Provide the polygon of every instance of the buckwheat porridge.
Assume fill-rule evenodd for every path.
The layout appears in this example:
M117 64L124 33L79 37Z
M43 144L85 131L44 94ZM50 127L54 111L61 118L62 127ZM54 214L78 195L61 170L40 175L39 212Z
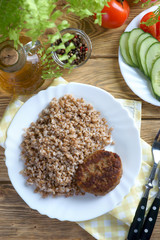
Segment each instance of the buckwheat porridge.
M103 149L107 145L111 143L111 128L109 128L105 119L101 117L99 112L95 110L91 104L85 103L84 98L76 99L71 95L65 95L59 99L53 98L49 105L40 113L36 122L32 122L30 126L25 131L21 147L21 155L25 165L22 174L27 177L27 184L33 185L35 188L35 192L41 193L43 197L50 195L54 196L59 195L69 196L81 194L85 194L78 187L74 178L76 170L79 164L82 164L84 159L90 154L97 150Z

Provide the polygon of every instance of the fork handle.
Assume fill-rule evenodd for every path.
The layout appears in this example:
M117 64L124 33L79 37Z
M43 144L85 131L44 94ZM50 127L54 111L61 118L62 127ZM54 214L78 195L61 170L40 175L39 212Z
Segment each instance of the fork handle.
M140 201L138 206L132 223L130 227L128 235L127 240L139 240L140 233L142 226L144 218L148 197L148 193L146 197L142 197L141 201ZM149 191L148 192L149 194Z
M140 239L141 240L149 240L150 238L155 224L159 210L160 204L160 199L156 197L153 202L149 211L147 215L141 232Z

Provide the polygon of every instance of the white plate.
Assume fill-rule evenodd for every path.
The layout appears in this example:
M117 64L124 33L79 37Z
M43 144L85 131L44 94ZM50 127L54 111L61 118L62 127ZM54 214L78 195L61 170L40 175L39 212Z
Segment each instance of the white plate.
M152 90L150 80L148 80L146 76L137 68L130 67L130 66L126 64L120 52L120 48L119 51L119 63L121 72L124 79L127 84L134 93L142 99L147 102L153 104L151 105L160 106L160 101L157 100L154 95ZM157 6L154 6L144 11L134 18L124 31L130 31L135 28L138 28L141 19L145 14L149 12L154 11L157 9Z
M36 95L30 98L20 109L14 118L8 130L7 135L5 155L6 157L6 164L8 168L8 173L11 181L15 189L24 201L33 209L52 218L56 218L60 220L79 221L88 220L101 215L113 209L124 197L128 193L136 178L139 172L141 163L141 156L140 139L138 131L135 126L133 120L129 117L128 113L121 105L118 101L113 98L110 94L103 90L93 86L75 83L70 83L66 85L63 84L56 87L50 87L46 90L40 92ZM20 146L22 139L23 129L29 127L30 123L38 118L38 114L46 107L53 97L58 98L66 94L71 94L75 97L83 97L87 102L92 104L94 108L100 111L103 117L107 119L109 126L112 126L114 129L112 134L115 144L113 148L107 148L108 150L112 150L119 154L122 160L123 168L123 175L119 185L112 191L106 195L101 197L95 197L94 195L88 194L84 196L75 196L67 198L62 196L54 198L50 197L43 199L39 193L34 193L32 187L25 184L25 179L19 172L23 169L24 165L20 157Z

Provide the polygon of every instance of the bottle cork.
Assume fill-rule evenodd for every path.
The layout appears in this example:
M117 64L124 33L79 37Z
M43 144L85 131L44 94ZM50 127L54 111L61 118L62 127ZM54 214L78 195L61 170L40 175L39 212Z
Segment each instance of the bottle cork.
M16 51L17 50L9 46L7 48L7 46L3 48L2 49L0 52L0 61L2 65L9 66L14 65L18 60L18 56L19 58L18 52Z

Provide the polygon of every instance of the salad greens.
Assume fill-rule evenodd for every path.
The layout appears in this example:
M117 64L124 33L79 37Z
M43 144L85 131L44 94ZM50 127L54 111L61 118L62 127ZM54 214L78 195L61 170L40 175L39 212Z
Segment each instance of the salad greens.
M145 22L143 23L146 24L148 26L154 25L153 24L158 22L159 21L158 19L160 16L160 5L154 12L154 14L155 16L149 19ZM160 1L160 0L135 0L134 3L138 3L140 2L142 3L142 7L146 6L150 6L148 5L152 6L156 3L159 3Z
M41 56L43 68L43 78L47 79L48 78L60 76L61 72L58 65L54 63L52 56L52 50L56 51L60 47L66 49L64 43L69 40L72 36L68 34L61 36L60 31L64 29L69 27L69 23L65 20L59 20L63 18L63 12L71 12L80 17L80 19L94 15L96 13L95 23L101 24L102 14L101 16L101 11L103 8L111 0L66 0L65 2L66 4L62 13L62 8L58 4L58 0L0 0L0 43L8 39L13 40L16 48L20 44L19 40L21 33L25 28L25 35L30 37L33 42L40 38L42 46L39 52ZM54 30L54 34L47 34L47 40L42 38L46 30L51 28ZM61 45L52 47L50 46L59 38L63 39ZM151 21L157 21L160 14L160 6L156 12L156 17ZM67 54L63 54L63 60L68 58ZM67 52L73 47L72 45L67 47ZM147 4L151 2L150 0L143 4ZM141 0L136 0L137 3ZM148 25L152 23L147 22ZM72 59L68 62L71 63Z
M14 41L15 47L17 47L20 43L19 39L22 31L25 29L25 35L31 38L33 42L40 38L41 40L42 48L38 51L41 57L43 68L43 78L48 79L46 78L57 77L61 75L60 68L54 62L52 55L52 51L55 51L59 48L66 49L64 43L72 38L71 34L66 34L61 37L60 31L70 26L66 19L60 22L60 16L62 20L63 11L57 9L58 1L59 0L2 0L0 2L0 43L8 39ZM101 13L100 13L103 8L110 0L71 0L67 0L65 8L66 12L72 12L81 18L88 17L97 12L97 18L95 22L101 24ZM48 34L47 39L43 40L43 35L47 29L51 28L54 30L54 34ZM54 42L60 38L62 39L62 43L58 46L54 46ZM67 59L69 55L64 54L62 59ZM67 47L67 52L73 47L72 45ZM73 60L74 56L69 61L70 64ZM52 43L54 47L50 47Z

